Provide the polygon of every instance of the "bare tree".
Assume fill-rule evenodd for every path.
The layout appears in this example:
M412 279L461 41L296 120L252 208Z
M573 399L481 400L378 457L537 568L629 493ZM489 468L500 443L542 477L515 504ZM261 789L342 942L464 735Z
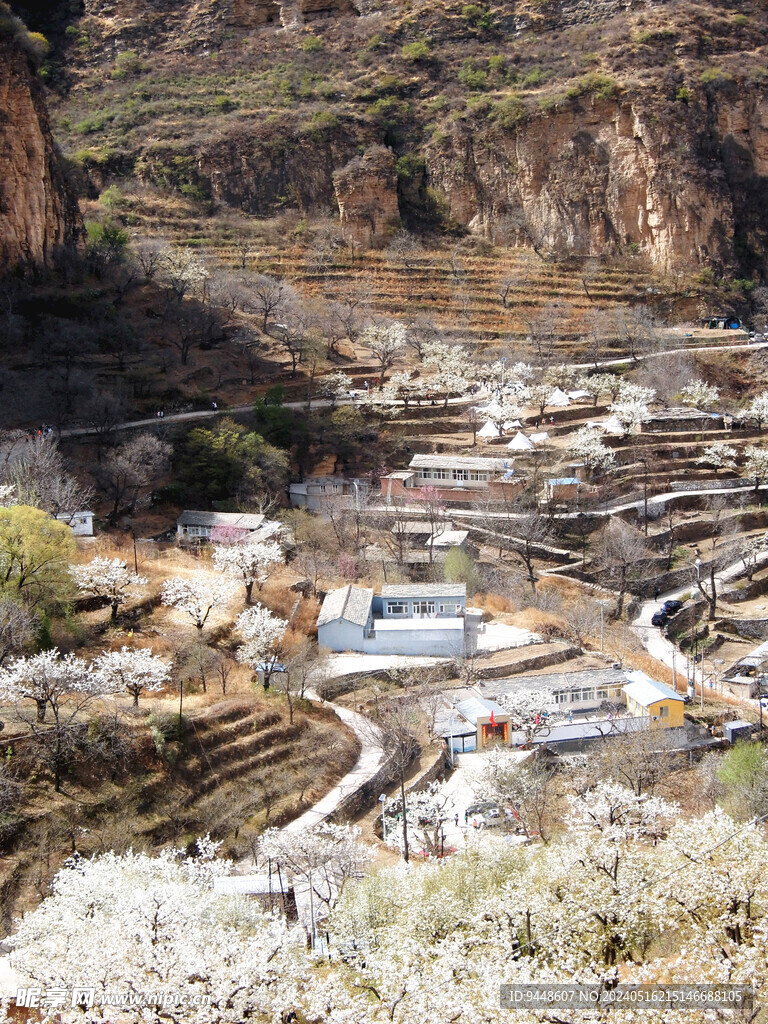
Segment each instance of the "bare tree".
M286 287L284 283L266 275L258 275L248 282L250 293L249 308L261 317L261 331L267 334L270 320L282 310L287 297Z
M643 562L649 558L651 553L643 535L617 518L611 518L603 531L596 556L597 569L607 584L617 591L617 603L616 614L619 618L622 612L624 599L633 581L639 579L643 573Z
M146 433L136 435L107 455L95 475L112 503L110 519L114 524L123 505L126 501L129 506L129 514L134 515L142 489L150 486L165 469L171 454L171 446L154 435Z
M409 853L405 780L408 769L421 748L416 737L419 726L419 712L416 694L399 697L387 702L377 702L369 715L376 737L383 747L387 761L399 784L402 804L404 844L403 854L405 861L409 861Z
M72 514L87 509L93 498L93 488L83 486L75 476L68 472L56 440L52 436L40 435L31 442L21 443L19 439L9 438L5 450L5 463L0 469L0 481L15 486L15 496L20 503L40 508L53 516L63 513Z

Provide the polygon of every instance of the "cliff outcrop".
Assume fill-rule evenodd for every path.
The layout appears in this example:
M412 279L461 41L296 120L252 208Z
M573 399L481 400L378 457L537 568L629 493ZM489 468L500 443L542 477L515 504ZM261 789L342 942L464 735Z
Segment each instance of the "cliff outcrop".
M82 229L76 202L66 184L50 131L44 98L30 61L13 34L0 34L0 273L22 266L49 266L76 240Z
M514 130L480 134L462 125L426 153L430 181L447 198L453 220L491 238L509 213L521 243L534 241L551 250L593 252L631 245L643 251L660 267L703 264L733 267L746 258L756 259L768 248L768 209L764 199L768 186L768 97L762 89L721 96L706 109L692 111L680 103L664 113L646 96L611 99L589 98L523 121Z
M344 239L365 246L384 239L388 231L398 226L400 221L398 201L396 163L394 154L383 146L376 146L366 151L363 156L354 159L334 175L334 186L339 209L342 235Z

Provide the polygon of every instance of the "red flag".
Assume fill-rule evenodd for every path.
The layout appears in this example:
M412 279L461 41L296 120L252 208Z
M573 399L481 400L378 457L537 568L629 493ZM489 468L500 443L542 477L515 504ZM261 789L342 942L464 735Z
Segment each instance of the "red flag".
M494 713L492 709L490 719L490 725L494 727L495 728L496 727L496 723L494 717Z

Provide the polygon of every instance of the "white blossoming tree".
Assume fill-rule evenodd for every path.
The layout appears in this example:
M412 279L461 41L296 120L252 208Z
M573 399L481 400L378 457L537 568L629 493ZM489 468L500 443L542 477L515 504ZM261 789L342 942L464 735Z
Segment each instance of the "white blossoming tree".
M262 859L280 866L281 870L307 886L311 895L310 924L313 933L319 918L327 915L337 903L349 882L361 878L366 864L372 859L373 853L360 839L361 831L359 827L347 824L340 825L328 822L309 827L279 829L271 827L261 835L258 846L259 854Z
M107 993L152 993L143 1006L138 998L130 1007L110 1008L109 1019L147 1024L159 1019L196 1024L238 1024L246 1019L261 1024L290 1020L302 999L303 979L311 974L304 932L278 917L264 914L255 902L236 896L222 896L213 891L213 878L231 872L232 863L211 858L211 841L198 839L201 856L184 859L179 850L166 850L157 858L131 851L121 855L111 852L89 860L77 859L68 862L54 878L49 896L20 922L13 937L12 963L19 974L46 989L71 989L73 983L97 991L93 1006L77 1009L77 1019L87 1024L104 1019L100 997ZM175 1005L163 1004L163 996L177 1000Z
M112 620L116 620L120 606L126 602L134 589L146 585L147 579L139 576L128 569L126 562L118 558L110 559L97 557L82 565L73 565L70 570L79 590L83 593L106 599L110 603Z
M719 401L720 393L717 387L698 378L691 381L680 390L681 401L686 405L701 409L705 409L714 405Z
M274 541L246 540L240 543L229 545L215 545L213 551L213 567L224 576L242 583L245 588L246 602L250 605L254 583L259 591L268 578L273 568L284 561L284 554L279 544Z
M203 575L195 577L173 577L164 581L161 588L161 599L164 606L174 608L188 615L193 621L198 631L202 630L212 610L227 603L234 595L237 586L232 580L223 578L216 580Z
M751 445L745 449L745 453L744 473L746 477L754 481L755 492L757 492L761 484L768 479L768 448Z
M352 387L352 380L347 374L339 370L331 372L324 376L320 382L319 391L322 397L330 401L331 406L335 406L339 400L348 396Z
M271 677L282 653L281 644L289 622L275 616L265 607L258 603L244 610L237 619L236 628L245 639L245 643L237 649L236 656L238 661L249 666L254 671L263 671L264 689L268 689Z
M751 422L756 423L758 430L762 429L763 425L768 419L768 390L762 392L753 399L746 411L746 418Z
M57 648L34 655L15 659L0 674L0 700L14 704L18 716L31 730L40 759L51 770L56 791L60 791L62 774L78 727L89 704L97 698L114 692L114 688L81 659L70 653L62 657ZM28 714L26 710L26 702L33 704L34 714ZM52 722L47 719L48 711L51 715Z
M407 792L406 799L406 816L401 814L401 797L396 797L386 802L383 807L383 833L386 844L403 853L405 848L404 820L407 824L409 849L427 857L441 857L444 853L444 826L453 816L453 805L438 782L432 782L425 790Z
M737 449L722 442L716 442L707 446L704 450L702 454L697 460L698 464L713 467L716 472L720 469L734 469L736 464L735 460L738 454Z
M606 473L615 465L615 453L603 440L598 430L587 427L581 427L573 435L568 445L568 451L570 455L584 463L590 472Z
M120 650L103 652L93 663L93 669L111 692L126 691L132 696L134 706L138 707L140 694L148 692L157 692L170 682L170 668L159 656L153 655L151 649L141 648L133 649L123 646Z
M360 336L360 344L371 352L379 365L380 377L383 378L387 372L394 364L399 355L405 350L408 338L407 326L398 321L371 324Z
M649 405L654 401L656 393L654 389L626 381L622 381L616 398L610 408L611 413L619 420L626 434L636 432L640 429L641 425L650 419Z

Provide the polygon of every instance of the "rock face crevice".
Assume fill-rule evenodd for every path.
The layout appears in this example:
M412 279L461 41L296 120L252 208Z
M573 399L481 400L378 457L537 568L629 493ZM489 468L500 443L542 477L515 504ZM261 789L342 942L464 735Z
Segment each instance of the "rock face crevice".
M12 37L0 35L0 274L19 268L52 266L79 238L82 228L76 201L67 186L51 135L44 99L29 59Z

